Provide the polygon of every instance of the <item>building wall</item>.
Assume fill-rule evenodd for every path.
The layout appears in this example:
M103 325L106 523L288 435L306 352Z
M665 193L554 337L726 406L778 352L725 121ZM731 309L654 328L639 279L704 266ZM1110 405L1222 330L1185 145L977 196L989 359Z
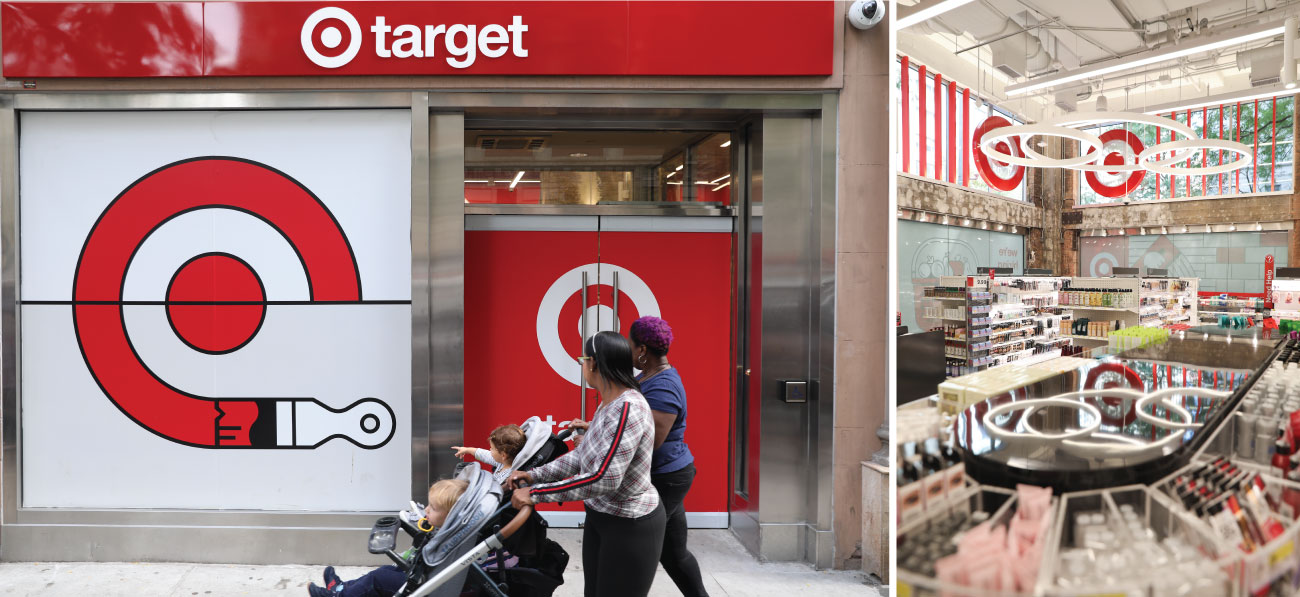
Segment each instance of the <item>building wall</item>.
M891 134L867 134L881 126L880 114L890 114L891 91L890 74L894 59L886 27L861 32L843 23L844 49L843 89L839 103L838 158L836 164L838 206L836 256L834 422L833 489L834 567L861 569L862 463L881 447L875 431L885 419L890 398L885 381L888 377L887 342L891 342L893 314L889 310L890 211L888 194L893 175L889 162ZM837 14L845 14L850 2L841 2Z

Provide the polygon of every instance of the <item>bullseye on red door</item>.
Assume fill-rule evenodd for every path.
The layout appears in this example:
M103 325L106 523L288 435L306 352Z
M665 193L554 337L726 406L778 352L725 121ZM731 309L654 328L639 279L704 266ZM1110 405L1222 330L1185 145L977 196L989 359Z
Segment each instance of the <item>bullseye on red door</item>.
M585 320L586 335L615 329L626 337L634 320L645 315L661 316L673 326L675 339L668 358L682 376L689 396L687 441L695 455L698 475L686 502L688 512L726 512L729 432L731 301L727 298L705 302L700 297L730 297L731 241L730 232L643 232L605 229L594 217L566 218L572 229L522 230L496 230L472 218L466 233L465 330L465 442L482 446L493 427L536 416L553 423L557 432L570 420L583 415L579 357ZM595 391L587 389L585 418L590 419L600 401ZM579 511L581 504L565 504L560 510Z

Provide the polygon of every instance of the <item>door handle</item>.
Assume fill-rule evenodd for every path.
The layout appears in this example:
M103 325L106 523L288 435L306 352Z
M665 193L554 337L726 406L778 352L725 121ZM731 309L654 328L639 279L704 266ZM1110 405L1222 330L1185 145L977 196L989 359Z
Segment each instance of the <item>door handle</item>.
M580 330L582 345L580 348L580 355L585 349L585 344L587 340L587 310L588 296L587 292L588 286L588 273L584 270L581 274L581 281ZM586 421L586 390L585 379L582 374L580 365L579 379L580 395L580 418Z

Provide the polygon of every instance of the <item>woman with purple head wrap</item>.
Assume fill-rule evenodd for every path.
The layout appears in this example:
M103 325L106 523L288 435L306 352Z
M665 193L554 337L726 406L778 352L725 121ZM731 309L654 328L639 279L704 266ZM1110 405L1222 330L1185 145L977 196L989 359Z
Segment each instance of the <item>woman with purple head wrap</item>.
M658 491L668 517L660 562L685 597L706 596L698 563L687 547L687 526L683 501L691 486L696 473L693 457L684 439L687 416L687 402L683 383L676 369L669 364L667 357L673 338L672 329L665 320L647 315L636 320L630 330L634 364L642 372L638 379L642 392L650 406L655 424L654 448L651 469L651 482Z

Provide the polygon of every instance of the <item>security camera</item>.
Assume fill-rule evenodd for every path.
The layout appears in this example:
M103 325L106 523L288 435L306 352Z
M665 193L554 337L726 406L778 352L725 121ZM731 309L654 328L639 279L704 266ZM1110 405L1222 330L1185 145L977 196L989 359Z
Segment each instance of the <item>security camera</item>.
M886 14L886 3L882 0L855 0L848 9L848 17L851 24L860 31L870 29L881 22Z

